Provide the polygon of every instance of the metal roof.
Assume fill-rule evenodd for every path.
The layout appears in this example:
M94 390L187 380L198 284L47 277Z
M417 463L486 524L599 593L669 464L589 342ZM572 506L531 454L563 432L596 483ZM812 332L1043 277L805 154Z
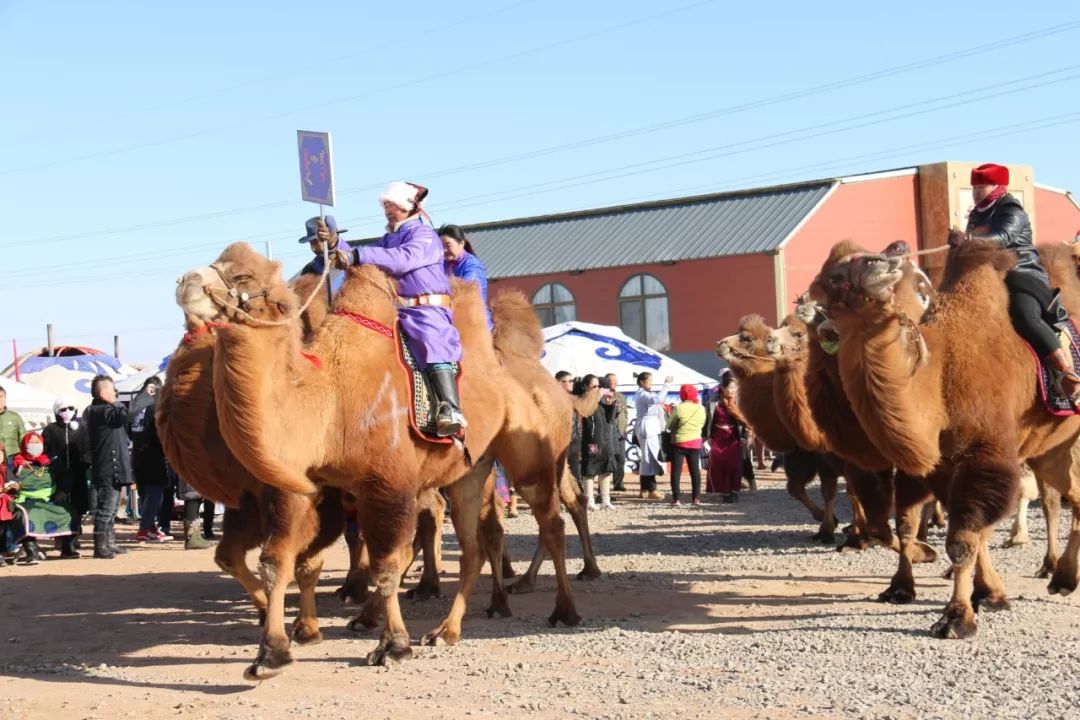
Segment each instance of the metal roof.
M835 180L825 180L794 185L699 196L468 226L467 231L492 278L502 278L766 252L776 250L826 195Z

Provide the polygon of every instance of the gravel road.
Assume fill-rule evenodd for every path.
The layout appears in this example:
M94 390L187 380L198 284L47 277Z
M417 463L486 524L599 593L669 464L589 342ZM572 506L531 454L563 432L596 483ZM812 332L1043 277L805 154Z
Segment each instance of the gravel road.
M978 637L969 641L934 641L927 632L947 598L951 585L940 577L946 561L916 567L919 596L911 606L895 607L873 601L895 568L895 555L883 549L841 554L808 540L816 527L775 476L766 474L757 493L744 493L738 505L673 506L624 498L614 510L590 514L603 577L591 583L574 583L583 623L574 629L546 627L555 583L548 563L534 595L510 597L515 617L489 620L483 615L490 578L482 577L464 625L464 640L456 647L416 648L416 659L387 669L360 666L376 637L346 630L351 611L331 594L348 567L343 544L330 551L319 596L325 642L293 651L298 661L286 674L256 686L242 680L242 670L253 656L258 632L240 586L217 572L210 554L169 546L137 547L117 561L50 561L35 567L0 568L0 718L240 718L565 718L920 718L1080 718L1080 615L1075 598L1050 597L1034 574L1044 550L1045 528L1037 503L1030 506L1031 544L992 552L1013 601L1012 611L980 615ZM456 544L447 524L444 597L422 603L403 601L406 620L414 639L435 626L448 609L456 578ZM535 522L526 516L508 521L509 547L521 572L535 544ZM570 539L571 571L580 568L577 540ZM1008 535L1003 525L993 541L999 549ZM838 502L842 519L851 512Z

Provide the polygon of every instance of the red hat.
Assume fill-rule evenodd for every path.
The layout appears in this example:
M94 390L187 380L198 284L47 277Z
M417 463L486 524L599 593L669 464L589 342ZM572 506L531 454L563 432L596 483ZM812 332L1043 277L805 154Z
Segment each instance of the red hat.
M680 399L684 401L699 402L699 395L697 389L693 385L685 384L680 387Z
M1009 183L1009 172L1007 167L991 163L987 163L974 168L971 173L971 183L973 186L982 185L1000 185L1007 186Z

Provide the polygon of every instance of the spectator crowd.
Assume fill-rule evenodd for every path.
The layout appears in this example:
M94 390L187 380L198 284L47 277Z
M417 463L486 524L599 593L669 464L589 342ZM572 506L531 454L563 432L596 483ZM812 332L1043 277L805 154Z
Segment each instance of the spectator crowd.
M156 376L148 379L129 407L118 401L112 378L100 374L91 382L91 404L80 413L76 403L62 399L53 404L54 420L40 432L26 430L24 420L7 406L6 392L0 390L0 564L32 565L46 559L53 550L61 560L81 557L84 519L92 523L92 555L98 559L111 559L128 551L116 542L115 525L139 523L135 538L140 544L173 542L172 527L179 498L182 502L183 540L187 549L204 549L212 546L215 505L199 497L169 466L158 437L155 416L161 381ZM197 527L201 509L202 528Z

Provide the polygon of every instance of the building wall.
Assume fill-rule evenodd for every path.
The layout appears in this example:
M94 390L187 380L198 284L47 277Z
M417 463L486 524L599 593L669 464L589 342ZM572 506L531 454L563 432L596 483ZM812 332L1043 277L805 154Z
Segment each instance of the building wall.
M841 183L822 205L791 238L783 249L786 297L782 298L784 307L790 309L796 296L808 289L833 245L842 240L853 240L869 250L880 251L895 240L904 239L914 248L919 248L919 189L917 175L912 174L884 178Z
M1039 242L1067 242L1072 241L1080 230L1080 208L1068 197L1058 192L1036 187L1035 192L1035 205L1037 220L1037 236Z
M716 340L733 333L742 315L755 312L767 315L775 303L773 257L768 255L745 255L679 262L672 265L657 264L593 270L574 275L565 273L500 279L492 283L490 292L493 297L503 291L520 290L530 299L533 293L548 282L560 282L574 294L579 321L618 326L618 295L624 283L632 276L643 272L652 274L664 284L668 292L672 354L712 351Z

